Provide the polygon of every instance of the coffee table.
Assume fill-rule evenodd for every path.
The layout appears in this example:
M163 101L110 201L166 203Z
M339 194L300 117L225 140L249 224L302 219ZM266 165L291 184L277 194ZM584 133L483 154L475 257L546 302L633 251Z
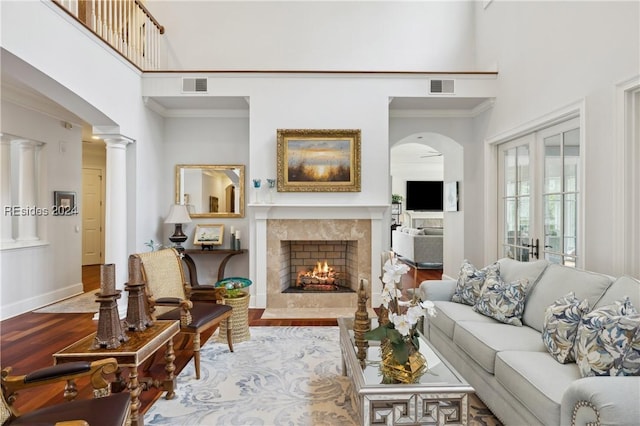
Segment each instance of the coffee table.
M382 384L382 377L379 370L380 358L379 342L370 341L365 364L363 368L356 354L357 350L354 340L353 326L354 318L338 318L340 334L340 344L342 355L342 374L351 378L353 385L353 392L351 397L360 417L360 425L390 425L423 424L434 425L457 424L468 425L468 408L469 396L474 390L432 346L424 336L420 335L420 352L427 358L428 370L421 378L419 383L411 384ZM376 320L372 319L372 327L377 327Z

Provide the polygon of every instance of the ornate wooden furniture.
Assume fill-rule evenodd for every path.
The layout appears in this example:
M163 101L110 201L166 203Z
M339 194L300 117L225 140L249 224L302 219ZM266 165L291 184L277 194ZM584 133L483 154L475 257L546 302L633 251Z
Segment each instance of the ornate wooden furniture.
M192 249L186 249L182 252L184 255L183 260L187 266L189 273L189 281L192 286L196 286L200 285L198 281L195 262L192 257L193 255L218 256L224 255L224 257L220 263L218 268L217 281L220 281L225 278L225 267L230 258L236 255L247 253L246 249L235 250L215 248L210 250Z
M167 376L163 382L150 380L148 384L160 387L167 391L165 398L170 400L175 394L175 366L173 362L175 358L173 347L173 338L181 330L177 321L156 321L153 325L142 331L127 331L128 340L117 348L111 349L93 347L95 332L58 352L53 354L55 365L78 361L92 361L108 357L114 358L117 362L116 379L112 386L113 391L121 391L128 387L131 400L131 426L140 426L144 424L143 416L139 416L140 401L139 396L142 390L138 376L138 368L162 347L166 345L165 358L165 369ZM127 367L129 371L128 385L121 376L121 367Z
M152 252L130 255L139 257L142 263L143 275L146 285L146 293L150 314L153 320L180 320L180 333L186 334L183 344L185 348L189 336L193 336L193 349L196 374L196 378L200 379L200 336L202 332L217 326L223 321L227 321L227 340L230 351L233 352L232 329L229 319L232 314L232 307L224 304L225 289L211 286L188 286L185 281L181 259L181 255L174 249L166 249Z
M32 425L41 424L73 426L87 425L96 426L121 426L126 425L131 401L127 393L109 394L109 384L104 376L115 372L118 366L117 361L112 357L91 362L81 361L44 368L25 375L10 376L12 369L9 367L2 370L2 405L0 421L1 425ZM19 392L28 389L43 385L47 385L65 382L65 397L69 402L51 405L25 413L18 412L13 405ZM73 400L77 394L75 379L88 376L94 389L94 399Z

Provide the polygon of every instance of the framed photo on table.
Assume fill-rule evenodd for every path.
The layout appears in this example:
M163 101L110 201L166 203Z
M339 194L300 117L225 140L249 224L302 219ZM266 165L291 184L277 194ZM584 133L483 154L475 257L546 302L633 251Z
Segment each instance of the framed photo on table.
M196 226L193 244L196 245L209 246L218 245L222 245L223 241L224 225L220 224L200 224Z
M357 129L277 129L277 169L278 173L277 188L278 192L359 192L361 188L361 170L360 165L361 131Z

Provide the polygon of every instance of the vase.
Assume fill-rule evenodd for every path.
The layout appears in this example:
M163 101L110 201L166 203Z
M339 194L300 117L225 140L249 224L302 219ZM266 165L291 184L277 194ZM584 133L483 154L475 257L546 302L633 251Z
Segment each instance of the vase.
M426 372L428 367L426 359L414 345L409 340L404 343L408 346L409 358L406 363L400 364L396 359L393 352L393 347L388 339L383 339L380 346L381 354L381 358L380 369L383 377L382 384L411 383L417 383L422 375Z

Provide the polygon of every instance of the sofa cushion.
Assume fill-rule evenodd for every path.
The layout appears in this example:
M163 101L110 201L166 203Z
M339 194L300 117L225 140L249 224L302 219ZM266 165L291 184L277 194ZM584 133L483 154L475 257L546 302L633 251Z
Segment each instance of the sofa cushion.
M580 374L576 364L558 364L547 352L502 351L497 355L495 365L495 378L504 388L524 405L539 419L542 424L551 425L560 424L560 416L562 397L565 391L575 380L580 379Z
M500 267L500 274L505 281L510 282L523 278L527 279L529 283L528 288L528 295L531 291L531 290L537 283L542 274L548 266L549 262L545 260L541 260L530 262L523 262L508 258L503 258L498 260Z
M437 328L452 340L456 322L463 320L470 320L480 322L485 322L489 323L494 322L494 320L476 312L470 306L458 303L447 301L435 301L434 303L437 313L435 317L428 318L429 323Z
M579 300L588 299L589 306L593 306L611 284L611 278L605 275L576 269L556 264L552 264L547 267L535 286L531 288L525 307L523 318L523 323L541 332L543 328L544 318L546 308L559 298L573 291Z
M586 299L581 301L575 297L575 293L571 292L556 301L546 309L542 335L543 341L552 357L562 364L575 361L574 350L574 345L577 332L580 321L583 315L588 312L589 306Z
M615 303L615 301L621 300L625 297L628 297L630 301L636 308L640 309L640 280L627 276L623 276L614 281L594 307L594 309Z
M470 321L458 321L455 326L453 339L454 343L478 363L487 372L493 374L496 354L501 351L510 350L543 352L548 356L546 349L540 338L540 333L528 327L516 327L495 321L488 322Z
M583 377L594 376L640 376L640 316L627 297L623 300L594 310L584 315L578 329L576 341L576 361Z
M458 303L462 303L473 306L476 302L482 290L486 276L490 272L497 272L499 269L499 264L496 262L479 270L465 258L460 269L456 288L451 301Z
M436 228L426 227L428 228L423 228L423 234L426 235L443 235L443 228Z
M477 312L495 319L501 322L522 327L521 317L524 309L528 280L524 278L511 282L505 282L501 277L500 272L490 272L487 275L483 289L473 308Z

